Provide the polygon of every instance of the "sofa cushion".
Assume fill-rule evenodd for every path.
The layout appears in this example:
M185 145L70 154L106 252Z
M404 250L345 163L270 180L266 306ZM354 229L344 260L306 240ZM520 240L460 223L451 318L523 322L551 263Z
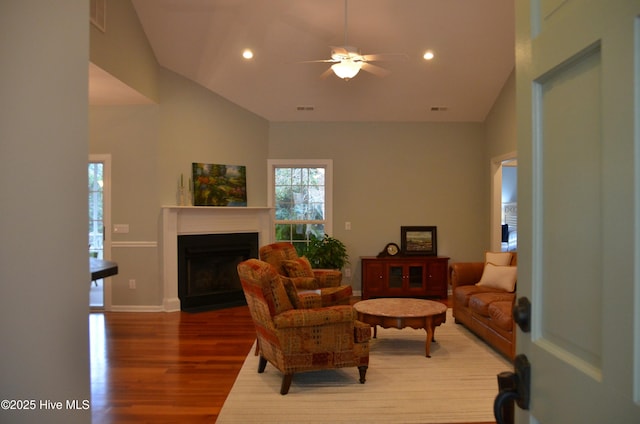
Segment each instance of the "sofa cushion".
M475 294L479 293L483 293L487 291L485 288L476 286L461 286L456 288L453 292L453 297L456 304L462 306L469 306L469 298Z
M453 294L454 298L456 304L462 306L467 307L469 303L469 299L474 295L480 293L484 293L488 292L495 293L499 293L503 291L495 289L485 287L481 287L474 285L467 285L465 286L460 286L456 288Z
M500 266L507 266L511 264L512 256L512 252L491 252L487 251L485 254L485 264L490 263Z
M497 327L509 332L513 330L513 317L512 313L513 303L512 301L498 301L491 303L488 307L488 314L491 319L493 324Z
M295 309L307 309L318 308L323 307L321 294L317 292L320 290L312 290L304 291L298 291L299 304L300 306Z
M290 300L282 280L279 275L276 275L271 279L270 284L271 291L274 307L274 311L276 315L294 308Z
M336 287L329 287L320 289L322 300L322 304L326 306L333 305L339 305L350 304L351 299L353 292L351 286L340 286Z
M291 260L286 260L282 261L282 263L287 275L290 277L315 277L310 263L307 258L303 256L299 258Z
M489 305L495 302L502 301L506 301L513 302L515 294L511 293L501 292L486 292L484 293L478 293L471 296L469 300L469 308L474 312L486 317L490 316L488 311Z
M313 273L319 287L336 287L341 285L342 281L342 272L338 270L330 269L313 269Z
M514 291L517 278L517 266L498 266L491 263L487 263L484 268L482 276L477 285L499 289L509 292L513 292Z
M292 305L295 309L299 309L303 307L303 304L299 295L298 290L291 278L281 276L282 283L289 299Z
M312 277L290 277L295 286L300 290L314 290L319 288L318 282L316 278Z

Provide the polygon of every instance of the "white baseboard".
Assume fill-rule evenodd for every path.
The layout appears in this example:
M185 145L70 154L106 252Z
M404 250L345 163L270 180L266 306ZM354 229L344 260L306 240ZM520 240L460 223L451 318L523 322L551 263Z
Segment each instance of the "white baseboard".
M158 248L158 241L115 241L111 243L111 248Z
M181 310L181 306L180 299L176 297L177 298L165 298L163 302L163 310L167 312L172 312L179 311Z
M163 312L166 310L160 305L111 305L110 312Z
M177 298L175 299L165 299L164 305L112 305L109 309L110 312L176 312L180 311L180 302ZM361 296L361 290L354 290L353 293L354 296Z

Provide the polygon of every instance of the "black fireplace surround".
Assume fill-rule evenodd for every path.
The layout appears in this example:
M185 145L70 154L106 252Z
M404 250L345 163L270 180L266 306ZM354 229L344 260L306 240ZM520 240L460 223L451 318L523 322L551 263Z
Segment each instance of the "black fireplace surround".
M258 257L258 233L227 233L218 234L178 235L178 294L182 311L193 312L216 309L246 304L245 299L237 272L237 265L246 259Z

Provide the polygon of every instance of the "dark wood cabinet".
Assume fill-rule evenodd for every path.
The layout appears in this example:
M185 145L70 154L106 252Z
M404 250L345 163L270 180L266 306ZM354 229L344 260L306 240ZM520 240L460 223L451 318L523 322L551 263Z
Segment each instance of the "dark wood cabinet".
M361 257L362 273L362 299L381 297L435 297L446 298L448 289L447 279L448 257L434 256L403 256L399 257Z

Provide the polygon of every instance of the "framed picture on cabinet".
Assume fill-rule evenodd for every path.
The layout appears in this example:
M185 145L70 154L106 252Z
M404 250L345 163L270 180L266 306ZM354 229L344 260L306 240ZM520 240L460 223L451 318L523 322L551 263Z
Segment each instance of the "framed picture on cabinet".
M401 249L403 255L412 255L437 256L437 227L433 226L401 226Z

